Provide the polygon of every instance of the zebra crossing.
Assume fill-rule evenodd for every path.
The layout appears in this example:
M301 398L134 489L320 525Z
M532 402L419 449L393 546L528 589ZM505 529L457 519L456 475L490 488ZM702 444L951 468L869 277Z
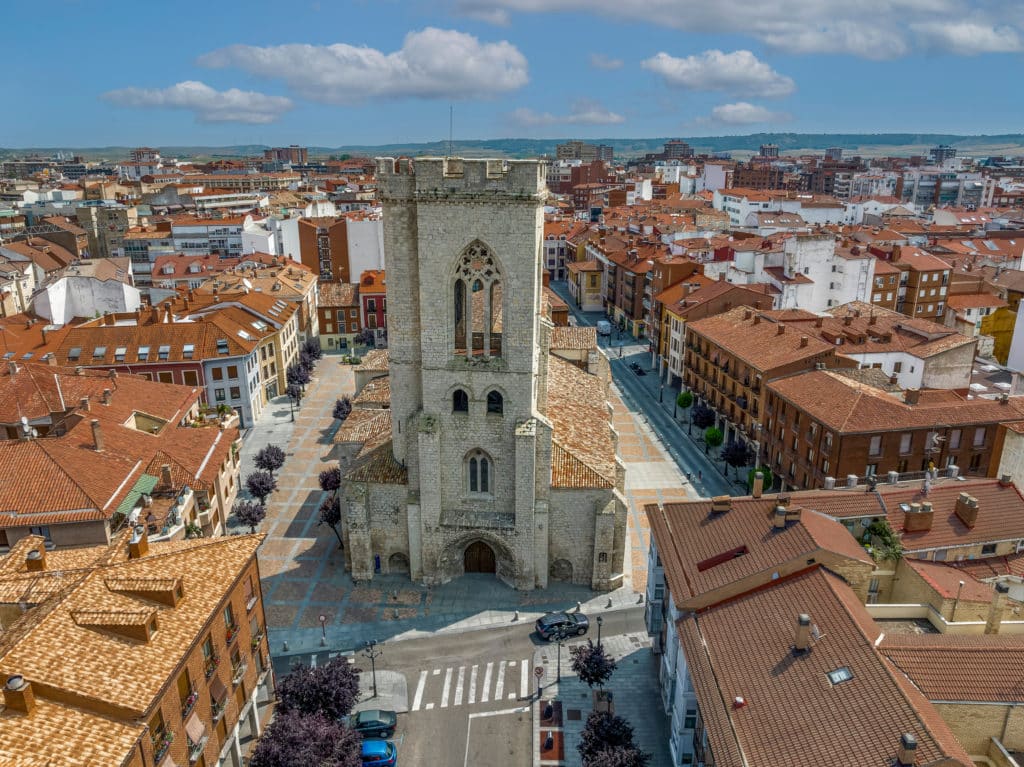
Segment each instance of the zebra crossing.
M529 658L512 660L502 660L455 667L437 668L420 670L410 706L410 712L488 704L528 697L532 694L534 681Z

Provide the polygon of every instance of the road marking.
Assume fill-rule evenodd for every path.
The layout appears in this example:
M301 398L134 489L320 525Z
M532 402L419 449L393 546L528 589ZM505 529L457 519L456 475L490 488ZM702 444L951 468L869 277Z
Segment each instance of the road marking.
M471 741L470 735L473 718L478 718L520 713L528 711L530 706L523 706L515 708L497 711L478 712L470 714L467 719L467 731L465 739L466 744L464 760L464 767L469 767L469 752Z
M506 661L502 660L499 664L497 672L497 676L495 685L494 700L498 701L502 699L504 686L504 680L506 665Z
M529 687L529 671L526 658L524 659L520 666L521 672L520 695L521 698L527 698L530 692Z
M435 707L433 702L429 702L424 706L424 710L431 710Z
M436 676L440 674L440 669L435 669L432 671L432 675Z
M454 701L453 705L457 706L461 705L463 700L465 667L459 667L459 668Z
M493 662L487 663L484 676L480 702L485 703L489 701L490 685L492 676Z
M513 692L509 693L508 692L507 699L509 700L513 700L516 698L516 694Z
M443 687L442 695L441 708L446 708L448 704L453 669L450 666L446 671Z
M420 708L424 691L427 674L427 670L423 670L420 674L411 711L418 711Z
M317 655L315 654L311 654L310 659L310 667L312 668L316 668L317 666Z
M467 704L471 705L476 702L476 694L478 670L478 665L474 664L471 668L470 682L468 698Z

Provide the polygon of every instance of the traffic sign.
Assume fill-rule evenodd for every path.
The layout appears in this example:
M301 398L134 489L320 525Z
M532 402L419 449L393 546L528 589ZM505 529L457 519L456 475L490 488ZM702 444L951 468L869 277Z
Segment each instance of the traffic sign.
M534 674L538 679L541 678L544 674L544 668L540 666L534 668Z

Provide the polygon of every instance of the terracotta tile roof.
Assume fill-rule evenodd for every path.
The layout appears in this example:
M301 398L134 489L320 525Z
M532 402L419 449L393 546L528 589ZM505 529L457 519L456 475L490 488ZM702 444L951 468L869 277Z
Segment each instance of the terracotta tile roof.
M670 298L667 291L657 298L665 303L668 310L680 317L686 318L693 314L703 314L705 305L712 300L730 294L735 294L734 305L753 305L759 302L764 306L770 306L772 300L766 296L764 284L741 286L724 281L713 281L689 293L670 303Z
M931 701L963 701L991 703L1016 703L1024 699L1024 636L1007 634L974 636L950 634L922 635L890 634L880 644L880 652Z
M407 470L393 458L390 443L380 447L364 462L356 466L346 474L346 480L354 482L362 482L374 484L407 484L408 480Z
M888 665L872 644L880 633L852 591L840 579L817 567L680 620L677 626L717 767L847 767L851 765L889 765L894 759L901 734L912 733L918 740L918 764L954 764L969 767L973 762L923 695L900 680L901 674ZM797 614L808 613L822 636L808 651L796 657L792 649ZM850 679L833 685L827 674L843 666L853 672ZM733 703L738 696L745 702L739 707Z
M993 584L985 583L955 567L944 563L908 558L903 561L934 589L939 596L945 599L962 599L968 601L990 603L994 595Z
M368 294L382 294L386 293L386 274L385 270L365 270L360 277L359 288L361 293Z
M574 365L551 354L548 358L548 404L546 413L553 425L553 441L603 480L602 487L615 481L616 455L606 397L600 379L581 370ZM577 487L583 473L566 460L557 465L568 472L564 475L555 471L556 466L553 460L551 484L558 487Z
M594 258L593 260L583 261L566 261L566 268L572 272L601 272L603 268L602 264Z
M614 482L610 479L603 476L560 445L557 441L552 440L552 487L573 488L600 488L609 489L614 487Z
M360 364L354 368L354 372L385 372L389 371L389 354L387 349L375 349L368 352L362 359Z
M322 308L341 308L358 306L359 300L359 285L352 283L321 282L319 286L319 293L318 306Z
M567 326L563 327L554 327L551 332L550 348L553 350L557 349L566 350L591 350L597 348L597 337L595 328L586 326Z
M995 578L1000 576L1011 575L1024 579L1024 552L1009 555L996 557L987 557L983 559L967 560L950 563L955 569L977 579Z
M353 405L376 404L389 404L391 399L390 376L386 375L373 379L366 384L352 402Z
M335 444L353 443L363 445L357 457L364 457L385 443L390 443L392 432L392 418L390 409L356 407L351 413L336 433L333 440Z
M982 293L978 294L964 294L948 296L946 302L949 307L958 310L987 307L998 308L1008 306L1007 302L995 295L988 293Z
M952 270L951 265L946 261L918 248L911 246L902 246L896 261L897 266L904 266L913 271L927 271Z

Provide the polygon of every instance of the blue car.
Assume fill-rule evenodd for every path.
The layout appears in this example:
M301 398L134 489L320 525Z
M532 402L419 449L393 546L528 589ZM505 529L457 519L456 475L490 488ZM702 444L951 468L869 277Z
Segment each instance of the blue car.
M397 751L393 742L380 739L364 739L361 746L361 756L363 767L394 767L397 762Z

